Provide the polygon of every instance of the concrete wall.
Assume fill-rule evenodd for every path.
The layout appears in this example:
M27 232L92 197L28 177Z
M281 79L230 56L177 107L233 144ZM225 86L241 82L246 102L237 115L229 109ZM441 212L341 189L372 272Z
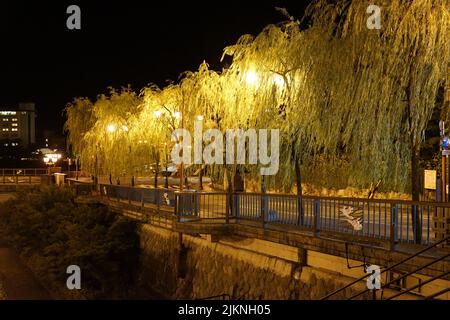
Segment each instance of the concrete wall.
M142 261L140 276L140 284L150 288L169 298L198 299L223 294L229 294L232 298L259 299L318 299L349 282L353 279L337 272L333 272L324 268L308 265L308 259L312 262L317 261L317 257L301 249L256 239L228 238L213 243L206 237L183 236L183 245L184 249L180 249L179 235L169 230L148 225L144 225L141 230ZM365 284L361 283L353 288L358 291L365 288ZM360 272L352 271L356 275L362 275L362 268L359 268ZM356 290L343 293L348 295ZM335 298L344 298L342 294Z

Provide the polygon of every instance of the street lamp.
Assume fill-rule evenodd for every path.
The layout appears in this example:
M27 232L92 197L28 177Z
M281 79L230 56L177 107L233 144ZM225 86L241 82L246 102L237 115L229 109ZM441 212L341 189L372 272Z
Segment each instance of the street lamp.
M154 111L154 115L156 118L160 118L162 114L163 113L159 110L155 110L157 111Z
M246 72L245 81L246 79L247 84L251 85L255 85L256 84L258 80L258 76L255 71L251 70L250 70Z

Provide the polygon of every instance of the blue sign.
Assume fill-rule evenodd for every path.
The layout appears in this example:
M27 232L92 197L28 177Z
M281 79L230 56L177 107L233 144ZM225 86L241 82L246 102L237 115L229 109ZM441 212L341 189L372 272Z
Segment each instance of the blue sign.
M442 148L443 150L447 150L450 146L450 141L449 136L448 138L447 136L443 138L442 141Z

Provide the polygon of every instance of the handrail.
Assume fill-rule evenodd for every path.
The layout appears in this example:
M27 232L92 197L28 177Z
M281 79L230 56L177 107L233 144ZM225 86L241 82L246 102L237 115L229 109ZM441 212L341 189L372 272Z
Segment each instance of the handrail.
M416 285L398 293L386 298L386 300L390 300L404 294L409 292L413 290L431 282L447 275L450 274L450 271L447 271L442 274L435 276L427 280Z
M434 299L434 298L439 296L450 291L450 287L449 287L447 288L446 288L442 290L432 294L432 295L425 297L425 300L429 300Z
M412 271L405 274L398 278L396 278L385 284L380 288L385 288L389 286L389 285L406 277L430 266L431 265L436 263L449 257L450 257L450 253L449 253L420 267ZM370 291L370 289L367 289L363 291L354 295L347 299L350 300L366 292Z
M449 241L450 237L449 235L448 237L444 238L433 244L421 250L401 261L387 268L380 272L380 275L385 272L389 271L396 267L429 250L444 242ZM366 274L343 287L337 290L336 290L322 298L319 300L325 300L334 295L363 280L368 277L372 275L373 274Z
M220 294L222 295L218 295L207 297L197 299L200 300L208 300L216 298L223 298L225 301L225 298L231 299L231 296L228 294Z
M269 193L247 192L234 192L234 194L239 195L261 196L262 195L270 197L281 197L309 199L313 200L316 199L325 200L348 201L354 202L383 203L398 204L421 205L428 205L430 206L435 205L441 207L450 207L450 202L422 201L417 201L397 199L365 198L342 197L330 196L323 196L303 195L299 196L294 194L278 193Z

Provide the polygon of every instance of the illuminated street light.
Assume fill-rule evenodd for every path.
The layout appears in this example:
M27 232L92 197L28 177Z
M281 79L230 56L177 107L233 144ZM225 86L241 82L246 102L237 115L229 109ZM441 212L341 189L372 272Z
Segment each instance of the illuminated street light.
M162 114L163 113L159 110L155 110L157 111L154 111L154 115L156 118L160 118Z
M177 120L178 119L181 117L181 113L177 111L178 112L174 112L174 116Z
M251 85L255 85L256 84L258 80L258 76L255 71L251 70L247 71L245 79L247 83L247 84Z
M113 124L109 124L107 127L107 131L111 133L115 132L116 130L116 126Z
M279 74L275 74L274 76L273 74L273 80L272 80L275 85L280 89L282 90L284 88L285 82L284 78L280 75Z
M203 116L202 115L198 115L197 118L198 121L202 121L203 120Z
M128 132L129 130L129 129L126 125L122 125L122 129L124 132Z

